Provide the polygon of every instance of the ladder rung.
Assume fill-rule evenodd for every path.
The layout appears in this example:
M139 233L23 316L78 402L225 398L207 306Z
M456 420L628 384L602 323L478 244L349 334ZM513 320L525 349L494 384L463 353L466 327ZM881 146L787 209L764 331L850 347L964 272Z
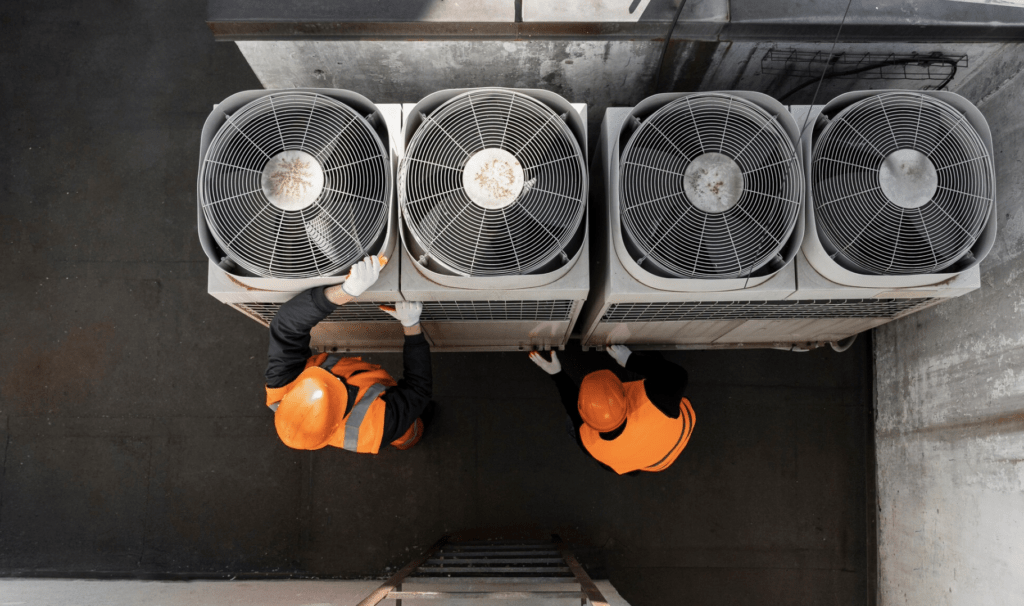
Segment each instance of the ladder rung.
M554 546L551 540L507 540L485 541L475 541L448 541L445 546L503 546L526 545L539 545Z
M569 573L571 569L567 566L522 567L484 567L460 566L446 567L420 567L416 573L472 573L487 572L510 573L532 573L536 572L543 573L562 572Z
M443 550L452 550L452 549L465 551L482 550L553 550L554 546L550 544L520 545L475 545L449 544L443 546Z
M518 577L510 576L488 576L471 577L467 576L449 577L431 577L427 576L419 577L411 576L404 579L405 586L412 584L460 584L464 585L493 584L507 585L522 584L573 584L578 585L577 579L572 576L522 576Z
M556 558L447 558L433 558L428 560L426 564L462 564L466 563L471 564L564 564L564 560L560 557Z
M520 591L486 592L479 591L469 592L425 592L403 591L401 592L391 592L386 599L522 599L540 598L545 599L581 599L586 596L582 591Z
M560 552L554 550L546 551L520 551L516 550L502 551L456 551L442 550L434 556L473 557L471 558L495 556L510 557L556 557L561 558Z

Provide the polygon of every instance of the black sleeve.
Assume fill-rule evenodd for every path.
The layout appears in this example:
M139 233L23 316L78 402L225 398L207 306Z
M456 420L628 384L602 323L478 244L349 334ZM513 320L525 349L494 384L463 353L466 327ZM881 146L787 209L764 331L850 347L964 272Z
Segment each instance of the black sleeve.
M386 405L382 445L386 445L400 437L421 414L430 402L432 395L432 370L429 344L422 333L417 335L406 336L403 348L403 376L396 386L388 388L382 397Z
M560 395L561 402L564 408L566 413L572 421L574 428L578 435L580 426L584 423L578 409L579 387L566 372L562 371L552 376Z
M301 292L282 306L270 324L270 335L268 353L268 363L265 375L268 387L274 388L285 386L301 374L311 353L310 346L310 330L339 306L328 300L324 292L326 287L318 287Z
M565 411L572 423L577 444L580 448L587 456L593 458L583 445L580 431L583 421L578 409L579 387L566 372L561 371L552 376L560 395L560 399Z
M688 374L684 368L666 360L657 355L637 352L632 352L627 361L626 369L644 377L644 386L647 397L660 411L670 418L677 418L680 414L680 402L684 395L685 389L688 383Z

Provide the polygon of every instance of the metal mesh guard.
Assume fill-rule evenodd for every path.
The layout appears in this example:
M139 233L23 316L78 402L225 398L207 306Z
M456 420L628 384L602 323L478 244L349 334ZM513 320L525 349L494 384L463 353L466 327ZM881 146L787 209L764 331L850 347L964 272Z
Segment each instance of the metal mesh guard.
M379 309L379 303L367 302L350 302L336 308L324 321L329 322L390 322L395 321L392 317ZM257 316L267 323L271 322L281 307L279 303L238 303L238 307L252 315Z
M900 91L872 96L846 108L833 119L815 141L812 174L815 220L820 237L832 257L850 270L873 275L897 275L933 273L951 266L968 252L984 230L994 202L994 168L984 142L962 114L948 104L927 95ZM898 161L907 156L911 162Z
M564 321L571 319L573 300L519 301L432 301L424 302L424 307L421 317L422 321ZM395 322L393 318L379 309L379 303L365 302L351 302L338 307L323 322ZM236 306L270 324L282 304L273 303L243 303Z
M333 275L347 269L356 261L373 251L367 250L385 234L391 186L391 173L388 152L367 121L348 106L326 96L305 92L274 93L251 102L227 118L210 145L199 174L199 196L207 222L218 245L242 267L256 275L267 277L302 278ZM313 157L323 170L323 190L311 204L299 210L286 210L270 202L261 182L269 162L286 150L299 150ZM310 180L307 172L298 171L293 182L300 187Z
M637 262L650 261L667 273L678 278L743 278L771 261L785 245L797 222L804 193L802 173L793 143L774 117L755 105L741 98L720 94L700 94L681 98L663 107L643 121L630 138L622 154L620 168L620 212L625 235L637 245L643 255ZM725 197L714 212L698 207L699 202L687 193L687 179L699 179L704 169L693 164L707 158L718 159L718 165L731 159L731 176L743 179L741 188L725 192L728 183L714 180L702 184L705 195L711 198Z
M449 270L465 276L519 275L534 272L556 257L579 230L584 215L587 186L587 171L581 150L564 120L547 106L526 95L507 90L487 89L460 94L443 105L426 118L411 140L399 176L399 200L411 234L432 259ZM512 154L522 167L524 184L514 203L493 210L471 200L463 184L463 173L469 159L484 149L499 149Z
M661 303L623 303L611 305L602 318L603 322L713 321L775 319L892 318L929 304L934 299L928 298L909 299L863 299L784 301L740 301L683 303L679 302Z

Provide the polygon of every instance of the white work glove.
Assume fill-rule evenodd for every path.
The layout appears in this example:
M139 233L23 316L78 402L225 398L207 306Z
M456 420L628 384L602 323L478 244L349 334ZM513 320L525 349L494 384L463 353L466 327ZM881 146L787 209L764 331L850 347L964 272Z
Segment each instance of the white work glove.
M342 286L342 290L351 297L357 297L364 293L367 289L375 283L379 276L380 270L387 262L387 258L383 257L379 258L375 255L366 257L352 266L346 279Z
M408 327L412 327L419 323L419 319L423 308L421 302L398 301L392 306L383 305L379 306L380 309L400 321L403 326Z
M610 345L606 347L606 352L617 361L620 366L625 367L632 352L626 345Z
M558 374L562 370L560 362L555 351L551 350L551 360L549 361L545 358L541 352L536 351L530 352L529 357L534 363L550 375Z

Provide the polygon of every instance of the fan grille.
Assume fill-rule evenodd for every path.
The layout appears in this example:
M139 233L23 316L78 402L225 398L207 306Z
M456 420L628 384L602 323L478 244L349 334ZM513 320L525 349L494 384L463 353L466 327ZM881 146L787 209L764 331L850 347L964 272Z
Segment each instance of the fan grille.
M640 250L639 264L648 261L668 276L682 278L732 278L748 276L775 258L786 244L798 220L804 189L801 169L794 146L776 118L744 99L724 94L699 94L683 97L664 106L641 123L624 148L620 165L620 212L626 237Z
M580 228L585 208L587 174L584 159L575 137L562 118L545 105L528 96L510 90L484 89L460 94L431 113L412 137L399 176L399 200L411 235L431 259L455 274L467 276L519 275L538 271L560 254ZM466 174L467 166L502 166L507 168L507 181L497 181L493 196L484 200L474 193L477 175Z
M831 257L853 271L877 275L898 275L932 273L948 268L966 255L984 230L994 202L994 172L992 160L981 137L961 113L947 103L920 93L902 92L874 95L843 110L825 127L815 143L812 175L815 221L820 235Z
M308 92L273 93L253 101L230 116L212 140L199 173L199 194L204 214L215 240L231 259L253 274L266 277L303 278L332 275L348 268L382 242L387 226L391 173L388 152L367 121L350 107L330 97ZM322 172L322 188L317 182Z

